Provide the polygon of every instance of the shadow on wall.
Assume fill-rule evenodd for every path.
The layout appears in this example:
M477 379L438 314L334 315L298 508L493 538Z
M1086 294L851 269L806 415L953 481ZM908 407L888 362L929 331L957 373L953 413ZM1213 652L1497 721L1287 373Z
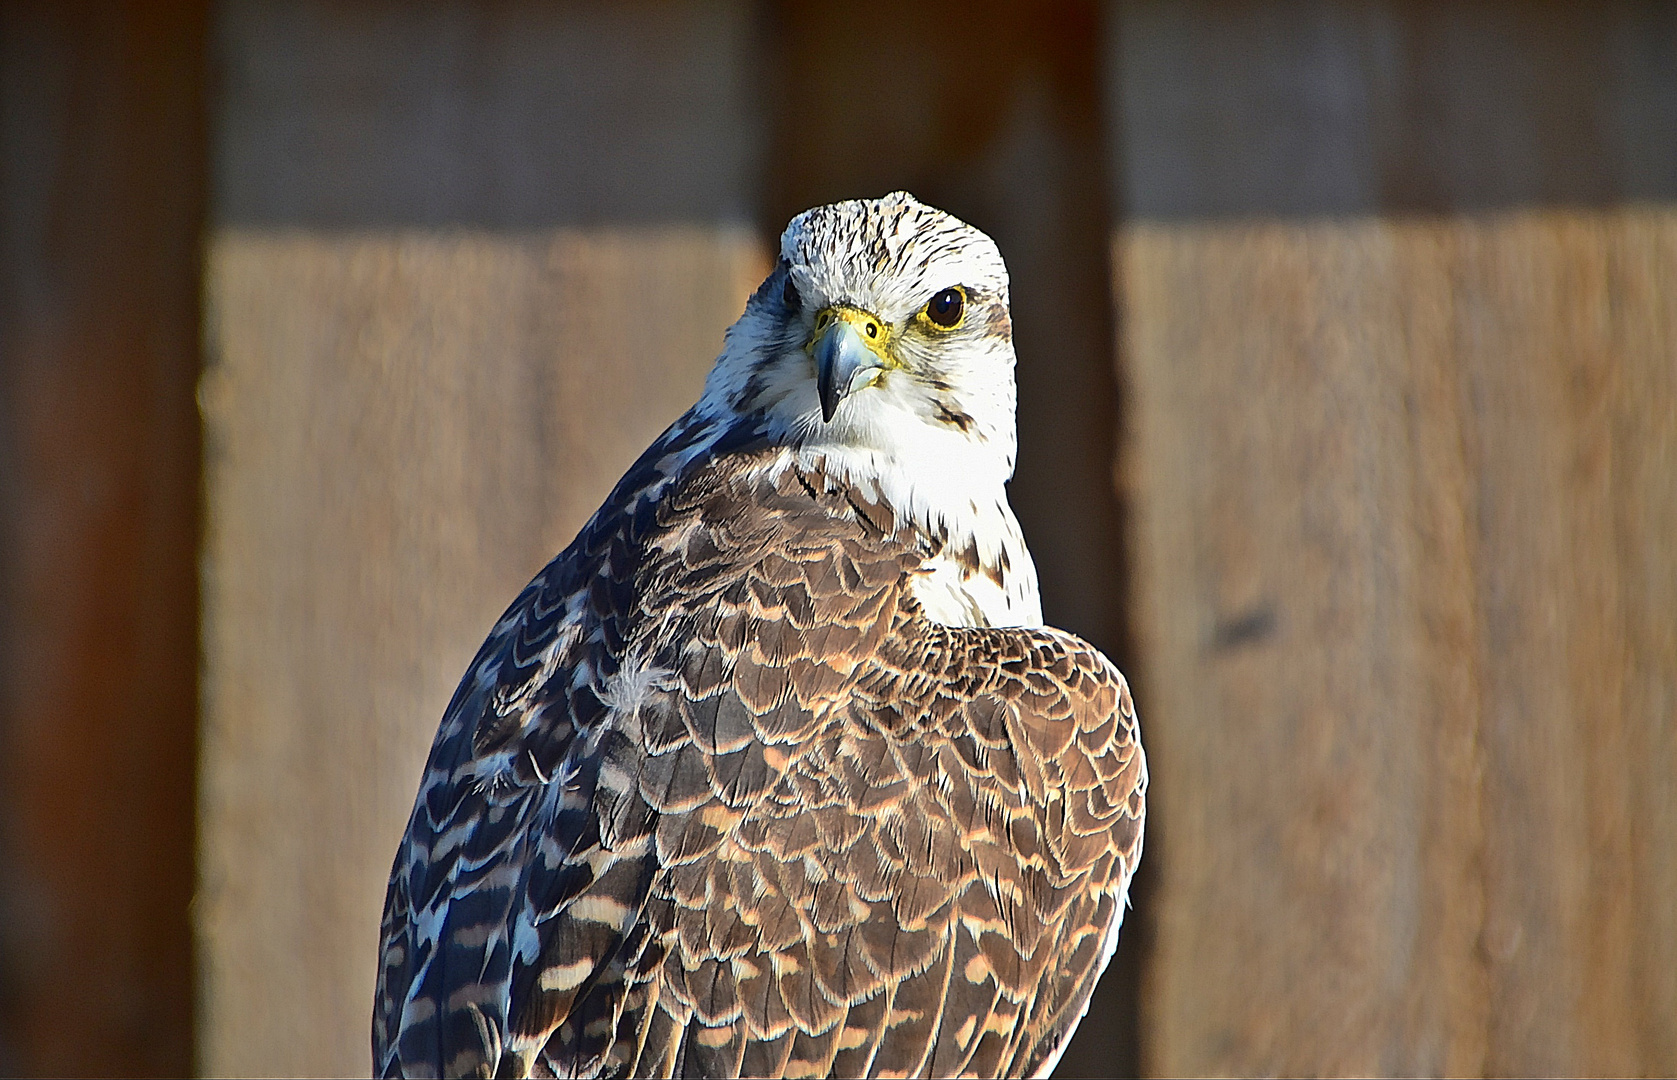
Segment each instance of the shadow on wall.
M204 3L74 5L20 0L0 5L0 1075L183 1075L192 1064L192 949L187 907L192 895L198 629L199 427L193 395L198 372L199 237L205 200L204 61L208 17Z
M1676 1068L1677 926L1668 903L1677 815L1671 779L1677 648L1666 613L1677 600L1677 504L1670 485L1677 449L1677 12L1670 5L1117 3L1106 53L1120 225L1114 240L1125 416L1120 475L1130 552L1130 617L1153 777L1144 917L1154 925L1141 993L1142 1070L1166 1075L1330 1073L1513 1074L1661 1072Z

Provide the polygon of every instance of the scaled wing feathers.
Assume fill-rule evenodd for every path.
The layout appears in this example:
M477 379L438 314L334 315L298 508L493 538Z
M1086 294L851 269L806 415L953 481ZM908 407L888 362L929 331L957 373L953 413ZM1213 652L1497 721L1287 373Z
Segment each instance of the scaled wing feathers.
M721 455L667 482L652 466L669 448L655 445L585 532L527 588L485 645L446 715L389 889L374 1030L375 1066L383 1075L1023 1075L1051 1068L1109 955L1140 848L1146 773L1129 692L1118 670L1078 638L1053 630L944 627L926 619L908 587L923 555L890 516L832 479L761 450Z

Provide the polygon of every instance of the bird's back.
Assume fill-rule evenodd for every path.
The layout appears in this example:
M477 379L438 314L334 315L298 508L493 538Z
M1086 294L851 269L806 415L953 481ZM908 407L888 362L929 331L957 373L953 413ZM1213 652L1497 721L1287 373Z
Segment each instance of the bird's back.
M891 508L781 450L722 439L677 468L696 435L678 425L648 452L574 544L539 575L496 626L453 699L438 735L387 895L374 1039L375 1067L383 1075L1025 1075L1051 1068L1109 958L1140 849L1146 775L1131 699L1120 674L1090 646L1058 630L944 626L928 619L913 593L936 540L896 526Z

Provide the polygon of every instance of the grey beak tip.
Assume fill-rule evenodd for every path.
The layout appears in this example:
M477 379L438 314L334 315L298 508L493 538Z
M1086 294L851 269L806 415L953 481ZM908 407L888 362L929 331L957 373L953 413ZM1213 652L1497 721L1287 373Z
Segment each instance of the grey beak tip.
M811 353L817 368L817 389L824 423L831 422L841 401L852 392L858 373L881 366L879 359L870 352L853 327L842 321L835 321L820 337Z

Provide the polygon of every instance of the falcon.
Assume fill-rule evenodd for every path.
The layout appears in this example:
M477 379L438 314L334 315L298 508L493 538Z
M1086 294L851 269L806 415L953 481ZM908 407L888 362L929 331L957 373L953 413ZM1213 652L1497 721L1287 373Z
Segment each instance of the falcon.
M901 193L809 209L788 224L777 265L730 330L699 401L643 453L571 544L530 583L495 624L445 711L388 884L372 1031L375 1072L384 1076L1045 1076L1063 1052L1113 951L1141 847L1147 774L1130 692L1121 673L1086 641L1043 625L1034 566L1006 497L1016 452L1014 364L1006 268L994 241L956 218Z

